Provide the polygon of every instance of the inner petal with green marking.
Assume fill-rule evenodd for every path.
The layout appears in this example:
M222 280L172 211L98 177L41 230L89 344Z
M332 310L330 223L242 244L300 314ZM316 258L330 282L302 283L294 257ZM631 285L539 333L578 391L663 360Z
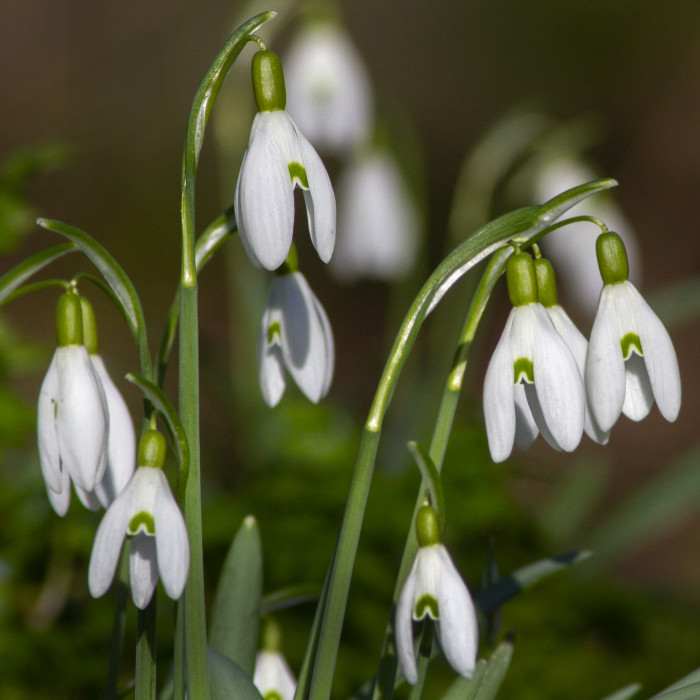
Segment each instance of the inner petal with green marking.
M434 620L439 620L439 606L435 597L429 594L423 594L416 602L414 606L413 619L418 621L423 619L427 616Z
M264 700L282 700L282 696L278 691L274 690L270 691L268 691L264 696Z
M527 383L534 383L534 374L533 363L529 358L521 357L514 362L514 384L517 384L524 380Z
M309 186L305 168L300 163L292 162L288 164L290 176L292 180L293 186L298 186L304 189L308 190Z
M277 337L279 343L281 340L281 327L279 321L273 321L268 328L268 343L272 345L275 341L275 337Z
M641 341L638 335L630 332L625 335L621 340L621 347L624 360L628 360L631 355L635 351L638 355L643 356Z
M129 522L127 530L128 534L134 536L142 532L155 537L155 525L153 516L149 513L145 511L141 511L133 516Z

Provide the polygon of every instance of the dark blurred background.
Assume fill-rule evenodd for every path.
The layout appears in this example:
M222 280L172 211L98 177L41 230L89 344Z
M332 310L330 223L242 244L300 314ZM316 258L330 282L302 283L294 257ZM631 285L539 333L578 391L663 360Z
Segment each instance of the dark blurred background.
M614 197L636 230L644 262L643 291L654 303L671 285L698 275L700 264L700 5L692 0L589 2L374 2L342 2L346 26L370 70L378 99L394 106L415 129L425 167L427 214L424 268L394 293L378 282L341 285L327 275L304 239L300 243L305 272L329 313L336 337L338 365L327 408L308 408L291 389L281 408L268 413L256 388L254 328L238 336L228 319L260 318L268 277L262 273L240 272L250 287L230 282L231 270L241 270L242 250L235 239L201 278L201 304L206 488L213 588L216 569L241 518L251 510L259 516L265 543L286 548L285 531L319 536L314 563L287 557L282 564L269 563L269 589L286 585L288 574L321 582L340 520L357 438L400 316L427 273L447 253L446 225L462 160L488 129L508 111L527 104L561 122L584 118L596 126L587 154L602 175L620 180ZM141 293L154 350L179 273L179 193L182 144L189 107L204 70L244 9L240 1L91 3L81 0L4 0L0 50L0 162L25 148L58 143L67 147L60 167L29 179L22 194L35 214L63 220L91 233L120 260ZM621 418L606 449L585 442L575 457L554 454L539 441L527 455L515 455L507 467L489 465L481 432L480 393L485 366L508 310L500 292L479 340L446 470L455 522L455 554L470 584L478 585L489 536L503 543L501 566L507 572L534 557L590 545L600 521L680 459L697 466L699 327L695 316L668 319L678 354L684 391L683 406L676 425L666 424L656 410L640 425ZM649 520L653 527L615 549L588 573L548 583L548 595L505 620L536 650L539 627L547 627L550 645L521 663L507 697L599 697L648 673L646 654L668 654L645 686L654 691L691 669L700 638L700 499L688 494L691 476L678 487L685 497L678 513L668 504ZM3 648L23 642L2 697L21 698L34 681L22 665L56 650L47 631L63 624L84 638L92 614L109 627L110 602L90 603L78 572L67 596L73 605L39 626L26 623L46 578L45 555L56 547L39 543L29 564L12 551L20 531L37 534L43 526L70 528L39 504L43 487L37 477L21 496L3 501ZM458 286L427 325L428 338L406 371L414 386L399 393L380 461L384 474L368 516L381 520L401 493L395 530L405 529L417 483L402 445L409 439L427 440L467 299ZM213 128L203 150L197 189L197 218L200 229L232 203L237 167L217 150ZM22 298L2 312L47 363L51 353L54 297L48 292ZM135 369L138 358L119 315L91 289L99 316L102 352L115 378ZM358 587L390 589L401 544L368 523L369 562ZM386 608L376 595L378 627L372 634L349 622L350 655L341 690L351 689L375 661L357 661L364 641L377 655ZM16 477L16 455L34 449L29 416L3 455L3 488ZM84 683L71 674L50 697L94 697L105 671L98 666ZM80 524L73 542L76 572L86 565L96 516L75 514ZM38 228L0 264L1 273L30 253L57 242ZM37 360L12 386L32 407L46 365ZM234 69L227 100L243 89L249 103L247 51ZM561 648L560 634L580 642L548 665L578 667L568 675L536 667ZM73 256L55 265L52 274L68 277L90 265ZM287 15L271 46L282 53L297 24ZM559 529L564 503L581 504L582 519ZM597 676L614 662L617 670L587 692L576 679ZM35 530L10 518L31 499ZM550 689L524 691L516 680L528 675ZM301 525L306 499L320 507L318 515ZM502 506L483 506L489 488L499 489ZM298 666L305 632L300 630L290 657ZM136 417L140 407L134 391L121 385ZM247 133L252 113L230 128ZM573 607L586 619L563 622ZM287 8L272 1L253 9ZM587 333L591 319L576 317ZM282 463L294 466L278 480ZM226 304L236 294L241 308ZM297 240L306 238L302 219Z

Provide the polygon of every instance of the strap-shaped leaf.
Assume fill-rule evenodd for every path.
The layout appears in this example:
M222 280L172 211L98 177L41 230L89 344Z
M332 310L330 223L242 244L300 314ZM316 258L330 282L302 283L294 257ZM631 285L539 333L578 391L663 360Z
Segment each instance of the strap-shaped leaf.
M27 258L0 277L0 304L6 301L9 296L22 285L27 280L46 266L64 255L78 250L77 246L73 243L64 243L39 252Z
M482 613L486 613L500 606L505 602L522 591L534 585L543 579L568 567L586 560L591 556L591 552L583 551L581 552L573 552L538 561L521 568L507 576L502 577L494 584L480 591L474 595L475 603Z
M655 700L663 698L663 700L687 700L700 697L700 669L697 669L651 698L651 700Z
M219 247L231 236L237 231L237 225L233 207L231 207L213 221L200 236L195 243L195 256L197 269L198 273L204 265L208 262Z
M263 573L262 548L259 530L256 519L247 515L235 536L225 560L218 584L212 608L209 635L209 646L235 662L241 668L252 676L254 668L259 636Z
M144 331L144 317L139 298L133 285L123 269L106 249L87 233L77 228L55 220L41 218L37 220L38 224L47 230L61 234L78 246L97 268L100 272L120 303L122 313L128 321L132 333L137 339Z
M126 379L137 386L163 417L167 429L173 446L176 452L179 469L179 480L180 488L184 484L189 466L189 448L185 432L176 410L164 392L152 382L134 373L126 374Z

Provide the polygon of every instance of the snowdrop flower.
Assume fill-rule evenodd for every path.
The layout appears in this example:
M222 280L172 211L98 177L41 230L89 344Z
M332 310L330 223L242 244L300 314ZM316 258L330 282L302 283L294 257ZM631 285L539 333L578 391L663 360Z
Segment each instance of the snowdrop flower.
M471 677L474 671L478 649L478 624L472 599L446 548L440 543L439 528L435 511L427 505L418 512L416 523L418 538L420 546L397 603L395 618L395 634L397 654L403 673L409 683L415 684L418 678L413 639L413 622L429 618L434 622L439 643L448 662L462 676Z
M334 345L332 331L327 315L302 273L296 270L295 254L290 256L290 261L274 278L260 327L258 342L258 361L260 384L264 400L271 407L275 406L281 398L286 386L286 371L290 373L298 386L311 401L316 403L327 394L332 380L334 367Z
M259 112L254 119L247 150L244 156L237 183L234 205L239 235L249 257L256 266L274 270L284 262L292 243L294 218L294 201L293 190L297 186L303 190L311 239L321 259L327 263L330 259L334 248L336 219L335 198L329 177L321 160L312 146L299 130L285 109L286 95L281 63L277 55L269 51L257 51L252 62L253 84Z
M538 300L544 306L556 329L565 342L574 358L581 377L585 376L585 368L588 350L588 341L576 326L564 309L558 302L558 298L555 273L550 262L543 258L537 258L534 262L537 280L538 294ZM607 444L609 437L609 431L603 431L593 419L590 408L586 400L584 423L584 431L591 439L600 444Z
M628 263L624 245L617 234L608 231L598 237L596 248L601 275L604 283L597 312L591 333L586 370L586 388L592 413L603 430L610 430L622 413L633 420L638 421L647 416L655 400L662 415L671 423L678 416L681 400L681 387L678 363L671 339L662 323L628 278Z
M288 109L301 129L316 147L342 153L362 143L369 135L373 113L373 102L369 74L361 58L346 32L337 24L329 22L313 23L300 32L290 46L285 58L287 85L289 89Z
M340 277L351 278L357 276L363 276L386 280L397 278L407 273L413 266L416 254L420 228L420 215L399 168L393 157L385 149L373 149L361 155L349 166L342 176L338 186L338 241L332 269Z
M257 653L253 682L260 692L264 700L293 700L296 689L296 680L280 650L280 632L278 626L267 617L263 629L263 649Z
M185 522L161 468L165 453L165 440L157 431L148 431L143 435L139 449L139 466L125 487L107 510L98 528L93 545L88 572L89 591L93 597L100 597L108 590L113 580L123 542L126 537L130 537L130 582L133 600L138 609L144 609L152 598L159 576L169 597L176 600L181 596L187 579L189 566L189 546Z
M564 230L552 232L543 243L543 248L562 272L563 278L567 285L564 289L570 304L575 304L590 317L595 313L600 291L594 242L599 232L589 222L573 223ZM545 202L565 190L596 179L598 174L579 159L567 155L548 160L535 177L535 200ZM641 271L641 257L634 232L623 212L607 192L590 198L570 209L567 215L572 217L583 214L591 214L604 221L613 229L625 231L624 238L633 267L637 272Z
M584 425L584 392L582 379L574 358L543 306L538 302L536 278L532 259L528 254L520 253L510 257L507 267L508 292L513 306L500 339L488 365L484 385L483 403L488 443L492 458L496 463L504 460L511 454L514 438L521 449L527 449L539 431L551 446L558 450L573 451L580 442Z
M104 476L107 460L108 414L103 388L90 360L88 351L83 344L81 304L78 295L70 291L60 297L57 309L57 327L58 345L41 388L38 402L37 429L40 462L51 503L61 517L67 510L70 498L71 479L77 488L91 493Z

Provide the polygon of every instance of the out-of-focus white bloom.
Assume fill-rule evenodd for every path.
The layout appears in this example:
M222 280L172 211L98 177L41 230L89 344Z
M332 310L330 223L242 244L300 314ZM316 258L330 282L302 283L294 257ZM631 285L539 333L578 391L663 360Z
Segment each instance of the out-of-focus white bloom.
M176 600L182 595L189 569L189 546L185 522L161 468L148 466L139 466L126 486L106 511L95 536L88 572L89 589L93 597L100 597L108 590L113 579L125 537L130 537L130 582L133 601L138 608L144 609L152 598L159 576L169 597Z
M248 147L241 166L235 194L235 213L239 235L252 262L259 267L273 270L282 265L289 251L293 239L294 207L293 189L298 186L304 191L310 236L320 258L325 262L330 261L335 243L335 199L330 179L322 162L315 150L298 129L285 110L259 112L254 119Z
M103 388L90 360L87 349L82 345L70 344L57 347L41 388L38 403L37 429L40 463L52 505L59 515L64 515L69 505L71 479L82 492L92 492L101 480L105 471L107 459L108 414Z
M338 237L335 257L332 263L332 269L341 279L362 276L386 280L399 277L409 272L415 261L420 229L420 218L417 208L396 162L389 152L383 149L373 149L362 154L350 164L341 177L338 186Z
M562 284L569 306L575 305L590 317L595 313L600 293L600 282L595 252L595 242L599 231L595 225L584 222L569 225L546 236L540 244L561 272ZM567 211L567 218L585 214L599 218L612 230L620 231L628 252L631 268L637 275L632 278L638 285L641 274L641 258L635 234L623 211L617 206L608 193L591 197ZM548 160L535 178L535 197L537 201L544 202L568 189L596 179L598 175L581 161L569 156Z
M409 683L416 684L418 677L414 651L412 623L428 617L435 622L437 637L445 657L455 671L466 677L471 677L474 671L478 649L478 625L472 600L467 588L444 545L438 543L427 546L420 546L397 603L395 619L395 632L397 655L404 674Z
M288 666L282 652L262 650L257 653L253 682L260 692L264 700L293 700L296 689L296 680Z
M275 275L260 327L258 343L258 361L261 391L268 406L275 406L281 398L286 386L286 371L290 373L299 387L310 400L316 403L327 394L332 380L334 367L334 345L332 331L327 315L301 272Z
M681 402L681 384L678 364L671 338L662 323L631 282L626 281L602 287L598 311L591 333L586 372L586 387L591 408L602 429L610 430L622 412L630 419L638 421L647 416L655 400L662 415L671 422L677 418Z
M369 135L373 114L373 104L370 77L361 58L346 32L337 24L326 22L311 24L300 32L291 43L285 58L288 109L300 128L317 148L344 152L362 143Z

